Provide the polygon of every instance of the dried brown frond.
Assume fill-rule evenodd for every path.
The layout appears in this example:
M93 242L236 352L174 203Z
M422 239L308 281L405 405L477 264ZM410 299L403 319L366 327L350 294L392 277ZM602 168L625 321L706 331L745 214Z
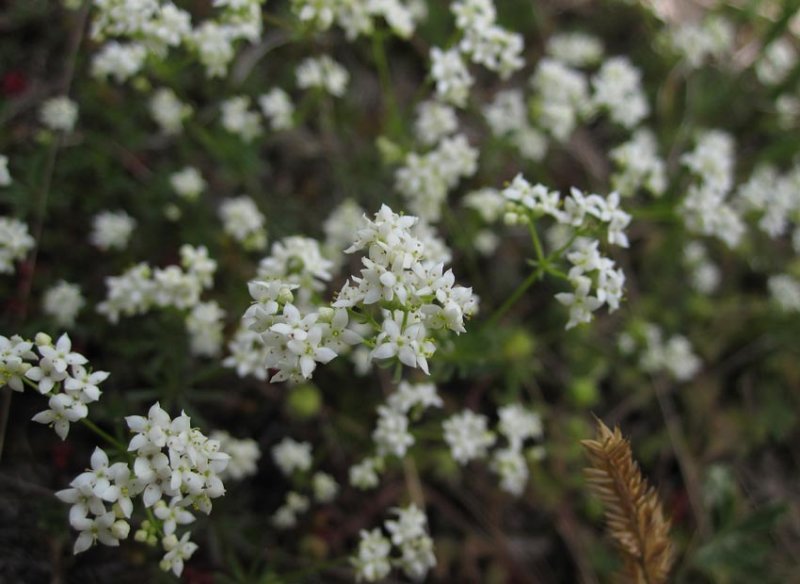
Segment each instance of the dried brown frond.
M657 494L653 488L649 487L633 457L629 441L624 439L618 427L612 432L599 418L596 440L583 440L582 444L586 449L592 466L584 471L590 491L602 501L605 507L607 530L623 557L622 581L638 584L662 584L666 582L673 562L673 550L669 536L670 522L665 517Z

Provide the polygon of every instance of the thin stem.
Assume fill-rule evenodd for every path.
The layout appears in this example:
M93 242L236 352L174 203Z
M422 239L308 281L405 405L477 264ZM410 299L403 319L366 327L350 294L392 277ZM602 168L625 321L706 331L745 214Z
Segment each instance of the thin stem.
M403 133L403 127L393 89L384 43L383 33L380 31L375 31L372 36L372 53L378 72L381 88L382 95L385 101L388 111L390 132L393 137L397 137Z
M84 418L80 422L83 424L121 452L127 455L128 451L127 447L121 442L100 428L88 418Z
M528 276L512 294L492 315L487 322L487 326L495 324L517 301L527 290L534 282L540 278L542 271L541 269L537 269Z
M528 225L538 262L541 264L546 264L547 260L545 257L542 245L535 226L533 221L529 221Z

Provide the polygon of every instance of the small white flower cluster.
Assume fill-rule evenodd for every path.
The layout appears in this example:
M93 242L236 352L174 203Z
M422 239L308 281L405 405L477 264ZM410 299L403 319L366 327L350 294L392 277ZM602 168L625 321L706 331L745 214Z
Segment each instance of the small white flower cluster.
M649 105L641 85L641 72L634 67L626 57L612 57L605 61L592 80L593 93L592 100L595 106L599 109L607 111L612 121L627 129L631 129L637 126L649 113Z
M518 89L499 91L493 101L484 107L483 113L489 125L493 135L500 137L506 136L524 158L534 161L541 161L547 153L547 141L545 136L530 124L523 92Z
M546 50L548 54L558 61L574 67L586 67L595 65L601 61L604 53L603 44L597 37L581 32L567 32L552 35L548 40Z
M223 76L235 54L234 45L239 39L254 42L261 36L262 26L260 5L264 0L214 0L213 5L220 10L213 19L207 19L193 28L191 15L168 0L93 0L94 10L91 33L93 39L101 41L113 36L120 40L108 41L95 57L92 66L93 74L99 77L114 76L119 83L136 74L142 69L148 56L152 55L160 59L165 57L168 51L182 46L195 52L208 77Z
M219 443L219 450L228 454L229 460L226 468L217 474L223 482L229 479L239 481L256 474L258 461L261 456L261 452L257 442L251 439L237 439L225 431L219 430L211 433L209 438Z
M395 188L406 199L409 210L427 222L437 222L441 217L442 207L446 201L448 191L454 188L461 179L474 175L477 169L479 151L470 145L466 137L462 133L442 140L436 148L423 155L412 152L408 153L402 166L395 171Z
M789 39L783 38L779 38L768 45L762 52L761 57L755 64L755 71L759 80L766 85L777 85L784 81L789 74L795 67L798 61L798 53L793 44Z
M212 499L225 495L225 489L219 475L225 470L229 456L219 450L219 442L206 438L199 429L191 427L191 419L183 413L174 419L156 403L150 409L147 416L128 416L125 421L133 434L127 450L136 456L132 467L123 462L110 464L106 453L97 447L91 458L91 468L74 479L69 488L55 493L60 500L72 504L69 523L80 533L73 547L76 555L98 542L115 547L129 535L134 498L140 495L145 508L153 509L154 520L143 522L135 535L136 540L155 545L160 536L165 555L160 563L160 568L180 576L185 562L198 547L189 540L190 532L186 532L179 541L176 534L177 527L194 522L195 517L186 509L190 506L207 514L212 510Z
M717 289L721 280L721 273L720 268L709 259L707 250L699 241L691 241L684 246L684 263L690 271L690 282L693 288L702 294L711 294Z
M424 511L412 504L404 508L395 508L391 511L397 518L384 521L384 527L389 534L387 538L379 527L370 531L362 530L357 554L351 558L351 563L355 569L357 581L375 582L386 578L394 567L401 570L412 581L423 581L430 570L436 566L436 560L433 549L433 541L427 533L427 517ZM391 558L393 545L397 548L399 556Z
M712 15L700 22L686 22L669 29L669 43L683 58L691 69L698 69L705 61L713 59L720 62L732 53L735 37L735 29L730 21L720 15Z
M691 344L684 335L674 335L665 341L662 329L653 323L646 323L641 335L642 349L639 364L643 371L650 373L666 372L676 380L682 382L690 381L701 369L702 363L699 357L693 352ZM620 340L620 344L628 353L636 348L636 338L626 333Z
M261 117L258 112L250 109L251 101L249 97L245 96L235 96L227 99L221 103L222 125L229 132L238 136L245 142L251 142L263 133L263 129L261 121Z
M418 420L428 408L442 407L443 403L433 383L421 383L413 384L401 380L396 391L390 395L385 404L377 407L379 417L372 435L376 450L376 454L363 460L351 468L349 475L351 485L362 490L373 488L379 484L379 474L385 467L385 458L392 455L402 459L406 454L408 449L414 444L415 440L409 429L411 418Z
M512 404L499 408L498 413L499 418L498 431L505 436L509 444L506 448L499 448L493 453L490 468L499 475L502 489L515 496L521 496L528 481L529 473L527 462L523 452L523 447L526 440L533 439L541 439L543 434L542 421L538 414L517 404ZM540 452L541 448L533 452Z
M455 285L455 277L450 270L444 271L444 263L432 263L425 245L411 231L417 221L415 217L397 215L385 204L372 220L366 219L366 226L357 232L355 242L346 252L367 250L367 257L362 258L363 267L360 277L355 277L342 288L333 307L366 310L371 305L378 304L382 309L381 330L374 340L373 359L397 358L408 367L417 367L428 373L427 359L436 351L436 345L428 335L430 330L449 330L459 334L465 332L464 323L477 309L477 299L470 288Z
M421 16L413 7L400 0L373 0L354 2L344 2L333 0L292 0L292 10L299 20L314 27L318 31L323 31L335 24L344 30L347 39L351 41L362 35L372 35L375 29L374 19L383 18L395 34L405 39L412 35Z
M85 306L86 302L83 296L79 285L60 280L45 291L42 305L44 313L53 318L55 323L60 327L65 328L70 328L74 326L76 317L80 310Z
M435 83L437 99L460 108L466 107L474 80L464 59L468 57L473 63L482 65L505 79L525 65L522 56L524 45L522 36L505 29L496 24L496 10L492 0L458 0L450 5L456 20L456 26L461 35L458 45L447 50L437 47L432 47L430 53L430 75Z
M625 276L622 270L615 267L615 262L599 253L599 240L577 236L589 228L591 219L607 231L607 240L609 244L628 248L628 240L624 231L632 217L619 207L619 194L613 191L606 199L596 194L585 194L573 187L568 195L562 199L560 193L549 190L541 184L533 186L519 174L502 192L508 203L505 220L511 224L532 222L544 215L554 218L559 224L573 230L573 240L566 256L572 265L567 277L574 290L569 293L560 293L555 296L558 301L570 308L570 319L566 326L567 329L592 320L592 313L606 303L611 313L617 309L622 298Z
M788 312L800 312L800 280L788 274L780 274L769 277L767 284L771 298L781 310Z
M177 172L171 174L169 178L170 185L177 195L188 201L195 201L207 186L206 182L199 171L194 167L188 166Z
M786 235L789 228L793 228L792 240L795 251L800 250L800 165L796 165L788 173L780 174L773 166L762 166L757 168L749 180L737 189L735 202L739 208L745 212L750 212L760 215L758 227L772 239Z
M427 360L437 349L430 332L445 329L459 333L464 331L464 320L472 315L477 307L477 301L470 289L456 285L451 271L444 271L444 264L432 262L425 243L411 232L418 218L399 216L384 205L372 221L365 218L348 253L367 250L360 276L351 278L340 291L334 303L316 308L309 306L312 296L330 276L331 263L321 255L318 243L304 238L288 238L274 247L272 256L261 263L260 274L264 279L250 282L249 291L255 301L243 316L244 327L258 333L265 347L263 367L277 370L271 381L310 379L318 363L326 363L359 343L371 348L370 359L397 359L404 364L428 372ZM247 357L241 354L253 338L241 336L236 349L238 354L225 362L241 371L249 370ZM366 338L355 329L372 331L374 338ZM380 308L380 315L373 316L373 304Z
M223 231L242 245L245 250L261 250L265 248L267 243L267 233L265 227L265 218L252 199L246 196L226 199L219 207L219 215L223 223Z
M521 55L525 45L522 35L507 30L496 23L496 11L493 0L457 0L449 5L456 19L456 26L463 35L458 45L461 52L475 63L483 66L499 75L503 79L507 79L510 75L524 66L525 62Z
M500 477L500 485L503 490L515 496L521 495L528 481L529 473L526 455L523 451L525 441L531 439L540 440L543 434L541 418L538 414L516 403L499 408L498 413L499 420L497 430L508 440L508 447L499 447L492 453L489 468ZM485 416L466 409L451 416L443 422L444 438L450 449L453 459L461 465L465 465L471 461L484 459L489 456L489 451L497 441L497 434L489 429L489 419ZM538 446L530 449L528 456L540 458L543 454L543 448Z
M46 127L54 131L68 133L73 130L78 116L78 108L77 104L66 96L59 96L47 100L43 104L40 110L40 120Z
M41 394L49 398L48 409L34 415L33 421L51 426L62 440L66 439L71 424L88 417L88 404L99 400L101 393L98 385L107 379L109 373L101 371L91 372L86 369L87 358L72 350L72 344L68 334L62 334L54 345L51 338L44 333L38 333L33 342L15 336L8 338L0 335L0 386L8 385L11 389L22 392L25 384L32 386Z
M12 182L12 178L8 168L8 163L9 161L7 156L0 154L0 187L4 187L9 186Z
M545 57L539 61L530 82L534 92L537 115L536 123L560 143L566 141L575 129L579 121L589 116L593 112L592 102L589 96L589 83L585 74L553 58Z
M734 182L734 143L730 134L717 130L705 131L699 136L694 150L682 156L681 161L700 180L690 186L681 207L686 227L692 232L717 237L733 249L738 245L745 231L744 223L736 209L726 198Z
M90 242L96 247L104 251L112 249L123 250L127 247L131 236L137 224L136 220L123 210L117 211L103 211L92 218L92 230L89 237Z
M29 232L26 224L14 218L6 217L0 217L0 273L13 274L15 270L14 266L14 262L22 260L35 245L35 241Z
M120 275L106 278L107 298L96 307L99 313L105 315L110 322L117 323L121 315L130 316L146 313L155 307L161 308L172 307L182 311L190 310L186 317L186 324L190 337L190 347L193 353L199 355L215 355L219 350L222 340L222 320L224 313L215 302L200 303L202 291L213 286L213 278L217 265L216 261L209 257L206 248L183 245L180 250L181 266L175 265L154 269L146 263L136 264Z
M273 88L268 92L260 96L258 100L259 105L263 114L268 121L272 129L276 131L289 129L293 126L294 106L290 97L283 89L277 88Z
M667 185L666 170L665 163L659 155L655 136L649 129L641 128L636 130L630 140L611 150L610 157L615 164L616 170L611 179L613 189L623 196L631 196L641 189L645 190L657 197L663 195Z
M493 446L496 440L496 436L488 427L489 421L487 417L469 410L465 410L446 419L443 424L444 439L451 451L452 456L461 466L472 460L485 458L488 454L489 449Z
M415 136L420 143L426 146L435 146L444 138L451 135L457 131L459 126L457 115L455 109L448 105L432 100L427 100L417 105L414 126Z
M335 97L342 97L346 91L350 76L347 69L326 54L316 58L308 58L304 60L297 66L296 75L298 87L305 89L313 88L321 90Z
M311 469L313 464L311 443L305 442L299 442L287 437L272 448L272 458L284 476L291 478L299 473L305 473ZM310 498L295 491L289 491L283 505L276 510L272 517L272 524L279 529L288 529L297 525L297 515L307 512L310 507ZM334 500L339 491L339 485L332 476L324 472L318 471L311 476L312 496L317 503L325 504Z
M297 290L297 304L303 306L308 305L312 293L323 291L327 282L331 280L333 262L323 256L319 242L315 239L303 236L290 236L273 243L270 251L270 255L262 259L258 267L257 276L258 280L279 280Z
M153 93L148 103L150 113L153 119L159 127L161 132L166 135L175 135L181 133L183 129L183 124L186 119L192 115L192 107L180 101L176 94L170 88L160 88Z
M94 78L101 79L113 78L116 83L122 83L137 74L143 68L148 55L148 49L141 43L129 43L125 44L114 41L109 41L93 56L91 64L91 73Z
M215 301L196 303L187 315L185 321L186 330L189 338L191 354L198 356L215 357L220 353L223 341L223 332L225 311Z

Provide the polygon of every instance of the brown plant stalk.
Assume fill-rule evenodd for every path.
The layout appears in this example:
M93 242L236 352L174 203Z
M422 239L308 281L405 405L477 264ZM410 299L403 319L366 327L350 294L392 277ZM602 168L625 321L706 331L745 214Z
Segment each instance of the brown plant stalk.
M622 581L634 584L662 584L666 582L673 562L673 548L669 537L670 521L666 519L658 495L642 475L632 453L629 441L624 439L618 427L611 431L602 421L598 420L597 439L582 441L592 465L584 471L590 491L601 500L605 507L607 532L614 541L623 559L623 566L620 576Z

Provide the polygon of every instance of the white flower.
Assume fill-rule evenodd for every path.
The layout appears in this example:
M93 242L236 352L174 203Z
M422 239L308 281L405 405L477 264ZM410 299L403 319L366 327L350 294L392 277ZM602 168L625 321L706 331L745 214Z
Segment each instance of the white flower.
M193 355L212 357L220 352L223 340L224 312L215 301L196 304L186 318L186 327L190 343L190 350Z
M244 196L240 197L228 199L223 202L219 209L219 214L223 222L223 228L226 233L242 244L246 250L259 250L266 247L266 241L265 218L251 198Z
M431 407L442 407L443 403L437 392L436 387L433 383L423 383L411 384L404 380L399 383L397 391L390 395L387 401L390 408L399 412L406 413L417 407L424 409Z
M608 110L611 120L626 128L631 129L638 125L649 113L650 108L645 95L641 86L641 73L630 62L626 57L614 57L605 61L592 80L592 85L594 90L593 101L596 106Z
M71 132L76 122L78 114L78 108L76 103L65 96L59 96L48 100L43 104L40 113L40 119L43 124L50 129L56 131Z
M470 89L474 81L459 53L455 48L444 51L437 47L433 47L430 54L431 62L431 75L436 84L436 92L440 99L457 107L465 108L469 95Z
M795 67L798 60L798 53L791 41L784 38L780 38L770 43L763 51L760 59L755 66L756 75L761 82L767 85L776 85L782 82Z
M115 41L110 41L104 45L100 51L92 57L91 72L93 77L102 79L112 76L117 83L122 83L136 74L143 68L148 53L146 47L138 43L123 44Z
M800 311L800 281L787 274L782 274L769 277L768 286L771 297L778 307L785 311Z
M433 101L425 101L418 105L416 111L416 118L414 124L415 135L422 144L431 146L436 144L443 138L452 134L458 129L458 121L455 110L450 106Z
M603 44L597 37L581 32L567 32L553 35L547 41L547 52L555 59L571 66L582 67L593 65L599 62L603 55Z
M10 173L8 169L8 157L4 155L0 154L0 187L8 186L12 183L12 179Z
M199 171L193 167L186 167L181 170L170 175L169 179L171 187L181 197L187 200L193 201L201 194L206 187L206 183Z
M397 520L389 520L385 521L384 525L386 529L390 534L392 543L397 546L401 546L413 540L426 535L427 519L426 513L413 504L403 508L393 508L391 512L397 516Z
M392 408L384 406L378 406L379 419L376 427L373 433L372 437L376 445L377 451L380 456L391 454L401 458L405 456L408 447L414 444L414 439L408 430L408 418L402 413Z
M218 441L220 445L219 449L229 455L230 459L226 468L222 473L219 473L220 479L225 480L229 478L236 480L241 480L257 473L257 464L258 460L261 456L261 452L257 442L251 439L238 439L233 437L228 433L224 431L215 431L208 437L212 440Z
M349 469L349 481L351 485L362 490L373 488L379 484L379 477L377 472L382 464L380 459L375 459L367 458Z
M465 464L471 460L486 457L488 449L495 443L495 436L487 428L488 421L486 417L469 410L465 410L452 416L443 422L444 438L451 450L453 458L460 464Z
M517 404L511 404L498 409L499 423L498 429L508 440L512 449L519 449L524 441L530 438L539 438L542 434L542 424L540 416L536 413L528 410Z
M27 225L16 219L7 217L0 217L0 273L14 273L14 262L23 259L36 243L29 233Z
M173 91L168 88L160 88L154 92L149 102L149 110L154 120L158 125L162 133L169 135L179 134L182 130L184 120L190 116L192 112L192 108L188 105L181 102ZM180 193L180 191L173 183L173 187Z
M167 571L172 571L175 576L180 576L183 570L184 565L184 561L189 559L197 549L197 545L189 540L190 532L186 532L179 541L174 534L168 535L162 539L162 546L167 551L159 565L162 570Z
M371 531L361 530L357 557L350 559L356 570L356 577L358 581L365 580L369 582L375 582L387 577L391 570L389 558L391 550L391 544L378 528Z
M304 59L297 67L296 74L298 87L305 89L318 88L336 97L343 97L349 81L349 73L342 65L335 61L327 55L322 55L321 57Z
M332 476L323 472L316 472L312 478L312 486L314 494L314 498L321 503L328 503L335 499L339 491L339 487L338 484Z
M516 496L520 496L523 492L528 479L529 472L525 459L520 450L513 447L497 450L493 455L490 467L493 471L500 475L501 481L501 488L505 491Z
M93 218L92 231L89 238L91 243L103 251L114 249L122 250L126 248L132 233L136 225L136 221L124 211L105 211L100 213Z
M284 475L289 476L296 471L304 472L310 469L312 465L312 461L311 444L307 442L299 442L287 437L272 448L272 459Z
M74 326L76 317L78 313L85 305L85 300L78 285L61 280L52 286L45 292L43 300L43 309L46 314L52 317L56 323L61 327L68 328Z
M269 121L270 125L273 130L285 130L291 128L293 124L294 106L288 94L283 90L279 88L273 88L267 93L259 97L258 102L263 114Z
M221 106L222 118L222 124L225 129L230 132L237 135L246 142L250 142L263 133L260 117L257 112L250 109L251 102L249 97L245 96L236 96L229 98L222 102Z

